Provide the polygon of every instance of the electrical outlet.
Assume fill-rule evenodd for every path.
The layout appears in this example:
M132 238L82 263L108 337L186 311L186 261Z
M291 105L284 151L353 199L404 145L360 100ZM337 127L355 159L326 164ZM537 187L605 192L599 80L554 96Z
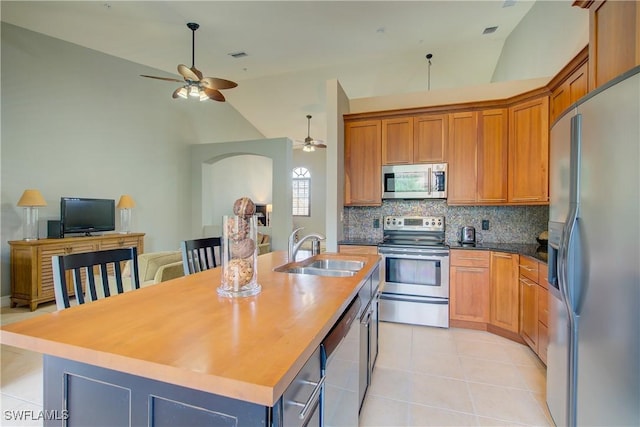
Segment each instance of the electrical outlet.
M482 230L489 230L489 220L485 220L487 219L483 220L482 221Z
M373 228L380 228L380 220L379 218L375 218L373 221Z

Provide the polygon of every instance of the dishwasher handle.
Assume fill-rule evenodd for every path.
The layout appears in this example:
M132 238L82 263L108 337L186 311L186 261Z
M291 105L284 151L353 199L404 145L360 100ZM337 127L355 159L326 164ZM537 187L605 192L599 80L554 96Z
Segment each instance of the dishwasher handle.
M299 414L299 419L304 420L307 416L308 410L315 408L315 403L318 399L323 388L326 377L326 375L323 375L318 382L306 380L301 381L302 383L310 385L314 385L314 389L305 403L298 402L292 400L287 403L291 404L291 405L303 407L303 408Z

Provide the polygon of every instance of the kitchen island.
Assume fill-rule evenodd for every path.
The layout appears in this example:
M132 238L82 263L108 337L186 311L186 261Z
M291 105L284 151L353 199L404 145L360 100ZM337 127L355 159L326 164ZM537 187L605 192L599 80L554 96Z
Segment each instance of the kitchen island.
M317 258L359 259L365 266L352 277L327 277L276 272L272 269L286 263L286 252L274 252L258 257L258 270L262 293L252 297L236 299L218 297L216 290L220 283L220 268L207 271L1 327L0 342L44 354L44 411L55 411L59 418L74 417L73 410L81 405L91 405L83 409L99 423L99 418L120 409L126 412L130 425L180 425L172 417L194 408L206 412L205 419L213 417L231 425L278 424L281 397L296 375L314 353L379 263L378 255L357 255L321 254ZM72 400L78 404L69 408L69 393L75 393ZM62 421L57 421L45 425L60 425Z

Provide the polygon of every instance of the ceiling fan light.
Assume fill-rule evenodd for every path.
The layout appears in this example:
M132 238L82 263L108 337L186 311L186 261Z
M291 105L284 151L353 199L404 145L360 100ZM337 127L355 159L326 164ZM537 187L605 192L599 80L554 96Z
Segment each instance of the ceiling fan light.
M303 147L303 151L308 152L313 152L315 151L315 147L312 145L306 145Z
M188 92L186 87L182 87L177 93L177 96L181 98L186 99L188 96Z
M199 93L199 100L201 101L205 101L209 99L209 97L204 90L205 89L200 88Z
M200 93L199 89L197 85L191 85L189 89L189 96L196 97L200 97Z

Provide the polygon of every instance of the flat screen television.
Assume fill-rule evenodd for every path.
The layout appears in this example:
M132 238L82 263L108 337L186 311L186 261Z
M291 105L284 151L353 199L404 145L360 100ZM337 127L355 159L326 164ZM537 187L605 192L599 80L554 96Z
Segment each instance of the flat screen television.
M100 199L67 197L61 197L61 213L60 217L61 225L61 232L62 236L71 233L83 233L88 236L93 232L98 232L111 231L115 230L115 200L111 199Z

